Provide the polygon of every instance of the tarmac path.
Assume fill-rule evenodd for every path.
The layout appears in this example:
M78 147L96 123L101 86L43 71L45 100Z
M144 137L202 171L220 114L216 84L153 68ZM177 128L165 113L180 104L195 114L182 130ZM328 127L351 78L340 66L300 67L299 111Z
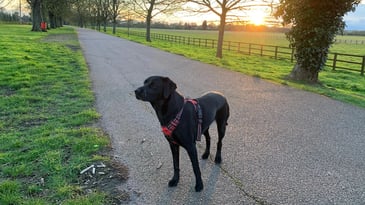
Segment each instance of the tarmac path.
M101 123L106 132L110 135L115 156L123 163L129 167L130 176L126 184L120 187L131 193L131 200L129 204L293 204L365 204L365 110L315 94L268 82L260 79L188 59L182 56L172 54L153 48L87 29L78 29L79 38L83 52L89 67L93 87L96 97L96 107L102 116ZM167 184L173 172L172 158L168 144L161 132L157 118L150 104L136 100L133 91L143 83L144 79L152 75L161 75L170 77L177 84L179 92L190 97L197 97L207 91L214 90L224 93L230 103L231 115L223 143L222 158L222 165L218 166L213 163L217 139L215 124L211 126L212 145L210 160L199 160L205 189L199 193L194 192L195 178L185 149L180 149L181 169L180 173L181 177L177 187L169 188ZM199 155L203 153L205 142L197 142Z

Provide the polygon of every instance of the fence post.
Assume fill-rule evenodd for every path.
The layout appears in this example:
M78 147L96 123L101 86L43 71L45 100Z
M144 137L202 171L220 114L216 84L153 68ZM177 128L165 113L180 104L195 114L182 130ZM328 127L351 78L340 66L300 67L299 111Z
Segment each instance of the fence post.
M294 59L294 55L295 49L296 48L292 47L291 57L291 61L293 64Z
M249 44L249 49L248 54L251 55L251 44Z
M337 53L334 53L333 65L333 69L331 70L335 70L336 69L337 57Z
M260 55L263 56L263 45L260 45Z
M361 71L361 75L364 76L365 64L365 56L363 56L362 65Z
M275 46L275 59L277 59L278 53L278 46Z
M240 52L241 43L239 41L238 44L238 52Z

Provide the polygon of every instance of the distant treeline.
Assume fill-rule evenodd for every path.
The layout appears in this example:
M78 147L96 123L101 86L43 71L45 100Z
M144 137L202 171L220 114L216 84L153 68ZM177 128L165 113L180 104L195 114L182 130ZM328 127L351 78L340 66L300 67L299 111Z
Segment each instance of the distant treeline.
M346 31L345 30L344 35L348 35L361 36L365 36L365 31Z
M28 16L22 16L21 19L18 12L11 13L5 12L1 10L0 11L0 22L7 22L11 23L18 22L30 22L30 17Z
M207 21L203 21L201 24L195 23L187 23L182 22L176 23L156 22L152 22L151 26L152 28L163 29L170 29L193 30L218 30L219 26L213 23L207 23ZM250 24L239 24L227 23L225 27L226 32L227 31L251 31L274 32L285 32L289 30L288 28L274 27L270 27L262 25L258 26ZM119 22L119 26L123 27L144 28L146 27L146 23L138 21L130 20L129 22L127 21Z
M193 30L218 30L218 25L204 21L200 24L196 23L186 22L173 23L161 22L152 22L151 27L159 29L170 29ZM225 27L225 31L243 31L276 32L280 32L284 33L290 30L288 29L290 28L276 27L260 25L244 24L227 23ZM121 21L118 25L122 27L141 28L146 28L146 23L144 22L131 20L129 21ZM365 36L365 31L344 31L343 35Z

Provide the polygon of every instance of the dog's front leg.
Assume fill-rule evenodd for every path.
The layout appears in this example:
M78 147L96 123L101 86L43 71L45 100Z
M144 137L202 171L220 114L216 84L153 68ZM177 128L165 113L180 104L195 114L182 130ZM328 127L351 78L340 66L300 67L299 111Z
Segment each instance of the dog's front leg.
M169 187L177 186L177 185L179 181L179 171L180 173L179 166L179 145L175 144L174 144L170 142L170 146L172 154L173 160L174 171L174 175L172 179L168 182Z
M188 146L187 151L191 161L193 169L196 179L195 191L198 192L200 192L203 188L203 184L201 176L201 172L200 171L198 158L197 153L196 145L194 144L190 145L192 146Z

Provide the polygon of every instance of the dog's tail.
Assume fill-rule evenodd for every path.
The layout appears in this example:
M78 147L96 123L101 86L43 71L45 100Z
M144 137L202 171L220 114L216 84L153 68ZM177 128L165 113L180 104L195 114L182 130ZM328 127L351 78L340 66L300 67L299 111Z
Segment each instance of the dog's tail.
M227 127L228 123L228 119L230 115L230 111L229 106L227 102L227 100L220 110L218 110L217 116L219 116L221 122L225 124Z

